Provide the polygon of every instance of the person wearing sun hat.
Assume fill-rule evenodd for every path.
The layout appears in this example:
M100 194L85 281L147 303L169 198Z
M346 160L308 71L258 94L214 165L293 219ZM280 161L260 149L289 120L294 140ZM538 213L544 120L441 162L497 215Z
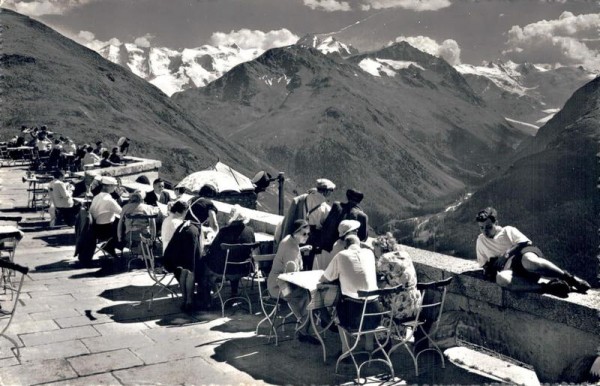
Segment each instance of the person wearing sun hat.
M358 295L359 290L370 291L378 289L375 259L373 251L367 248L361 248L360 241L355 232L358 228L355 223L341 222L342 239L345 245L345 249L335 255L325 270L320 281L326 283L339 280L341 293L340 299L336 307L339 323L344 328L339 332L342 345L342 353L346 353L348 349L348 338L345 334L344 330L348 331L358 329L364 304ZM383 310L378 299L367 304L367 312L373 313ZM379 323L381 318L371 318L364 321L364 329L375 328ZM365 343L365 350L372 349L373 339L367 339Z
M96 195L92 201L90 207L89 212L94 222L94 228L98 240L109 240L104 249L113 256L115 255L114 247L118 239L117 234L118 223L122 208L111 195L117 187L118 183L114 177L104 176L101 180L102 187L101 192Z
M302 330L298 331L298 339L302 342L306 342L316 344L320 344L317 339L308 334L308 329L311 324L307 322L308 314L307 307L310 299L306 290L295 286L286 286L279 282L278 277L282 273L299 271L303 269L302 251L311 249L309 245L302 246L308 239L310 232L310 227L307 221L302 219L298 219L292 223L291 234L286 235L281 242L274 258L272 267L267 280L267 287L270 295L274 298L280 297L285 300L298 320L299 325L303 326Z
M360 227L357 233L360 240L364 242L368 237L368 217L359 205L364 197L363 193L355 189L350 188L346 192L347 202L343 203L338 201L334 202L328 215L322 227L321 238L321 248L326 251L331 251L332 248L338 237L338 230L337 228L341 221L346 220L356 220L360 222Z
M330 252L325 250L323 250L321 254L316 257L313 265L313 269L326 269L329 264L334 256L338 253L345 249L345 243L344 241L345 237L351 234L356 235L361 225L359 221L353 220L344 220L339 223L337 233L338 237L332 248Z
M331 208L327 201L327 199L337 186L327 178L321 178L316 180L315 187L310 189L308 192L294 198L283 220L280 237L276 238L279 240L292 233L294 222L299 219L305 219L309 225L311 234L306 243L312 246L312 250L303 256L304 262L304 268L309 269L312 267L315 254L320 253L320 242L321 238L320 234L322 226L329 213Z

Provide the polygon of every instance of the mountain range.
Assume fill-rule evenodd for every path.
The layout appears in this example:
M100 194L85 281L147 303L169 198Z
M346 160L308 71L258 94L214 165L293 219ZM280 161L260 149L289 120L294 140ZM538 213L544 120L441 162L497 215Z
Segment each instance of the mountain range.
M497 109L512 124L532 135L557 112L572 93L579 87L594 78L596 74L582 68L567 67L551 68L545 66L527 63L502 62L497 60L478 66L463 64L456 65L455 69L465 78L471 87L488 106ZM238 64L253 60L265 51L258 49L243 49L234 44L225 46L204 45L198 48L190 48L175 50L165 47L144 47L129 43L115 45L107 45L98 51L103 57L128 69L137 75L155 85L168 95L191 88L202 87L217 79ZM299 39L295 45L314 48L325 54L332 54L347 58L359 54L357 49L330 36L310 34Z
M339 55L325 55L320 51L300 44L269 50L253 61L240 64L215 81L202 88L191 89L173 95L172 99L188 112L215 129L228 140L262 157L291 176L295 186L309 188L318 177L328 177L339 185L340 191L353 186L366 193L365 206L378 224L383 219L402 217L440 207L473 184L481 183L486 173L513 152L526 135L507 122L502 115L486 106L460 74L444 60L418 50L403 41L370 54L355 55L345 59Z
M576 91L561 110L540 129L536 136L523 142L509 165L496 173L494 177L461 204L452 209L429 218L417 218L396 223L396 234L403 242L468 258L475 258L475 241L478 231L474 218L478 211L488 206L498 209L500 225L514 225L533 241L551 261L598 285L598 275L597 248L600 242L598 230L600 226L598 215L600 208L600 197L598 193L600 122L600 76Z
M462 64L455 67L467 81L473 90L491 107L502 113L507 120L527 131L532 135L558 112L574 91L596 77L596 74L581 67L567 67L549 68L544 66L527 63L517 64L513 62L506 62L496 61L480 66Z
M109 44L98 50L99 54L105 58L128 69L135 74L158 87L169 96L176 92L198 87L202 87L217 79L238 64L253 60L265 51L257 48L248 49L240 48L237 44L214 46L207 44L197 48L187 48L180 50L176 50L165 47L140 46L132 43L118 44ZM306 35L297 42L297 44L315 48L327 54L336 54L348 56L359 52L352 47L344 44L331 37L322 39L314 35Z

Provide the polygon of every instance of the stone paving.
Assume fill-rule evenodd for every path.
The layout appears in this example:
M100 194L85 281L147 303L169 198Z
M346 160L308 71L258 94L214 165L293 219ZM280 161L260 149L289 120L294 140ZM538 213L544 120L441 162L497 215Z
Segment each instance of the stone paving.
M180 312L179 300L166 297L155 300L149 312L146 304L138 305L143 293L152 284L144 269L135 269L131 271L107 274L99 268L82 268L74 256L74 231L65 227L57 229L44 228L27 231L17 250L15 261L31 268L30 277L26 279L15 319L7 332L21 344L19 359L7 340L0 338L0 385L27 385L50 384L54 385L265 384L352 384L355 376L352 365L342 364L339 375L335 374L335 360L340 348L338 335L327 332L327 363L323 363L320 347L298 342L287 329L278 346L267 341L265 328L256 335L254 329L261 316L239 308L228 309L223 319L218 311L187 314ZM424 355L420 359L421 376L416 377L409 356L400 350L392 357L397 377L387 384L483 384L491 380L447 363L443 370L437 357ZM35 213L26 211L26 186L20 181L26 170L21 167L0 167L0 214L36 217ZM375 365L367 370L369 383L383 384L376 376L385 369ZM5 302L11 297L0 294L0 302Z

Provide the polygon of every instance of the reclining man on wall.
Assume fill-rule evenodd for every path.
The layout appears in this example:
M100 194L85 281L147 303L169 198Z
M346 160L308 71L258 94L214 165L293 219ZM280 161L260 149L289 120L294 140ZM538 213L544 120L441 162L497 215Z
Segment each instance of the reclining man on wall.
M545 258L540 249L532 245L531 241L516 228L511 226L500 226L497 221L497 211L491 206L480 211L476 217L481 233L477 238L476 247L477 260L479 264L483 268L487 278L494 281L502 287L514 291L548 293L565 299L572 290L583 293L592 287L588 282L563 270ZM550 278L550 281L539 283L539 278Z

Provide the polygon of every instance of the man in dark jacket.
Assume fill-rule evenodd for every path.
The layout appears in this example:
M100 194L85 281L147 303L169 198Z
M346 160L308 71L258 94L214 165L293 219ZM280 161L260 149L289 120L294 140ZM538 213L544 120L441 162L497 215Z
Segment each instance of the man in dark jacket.
M170 201L170 196L165 190L165 182L160 178L156 178L153 183L153 191L147 193L145 199L145 203L152 206L158 206L158 202L165 205Z
M360 226L357 235L361 241L365 241L368 237L368 217L359 206L364 196L362 192L352 189L346 190L347 203L342 203L337 201L333 203L332 207L323 225L321 235L321 248L330 252L338 237L338 227L342 220L356 220L360 222Z

